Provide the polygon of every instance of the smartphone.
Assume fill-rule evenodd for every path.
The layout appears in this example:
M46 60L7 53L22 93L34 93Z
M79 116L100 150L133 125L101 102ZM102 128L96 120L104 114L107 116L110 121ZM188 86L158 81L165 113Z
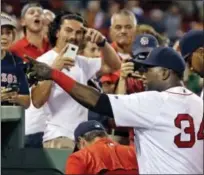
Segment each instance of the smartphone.
M75 45L69 43L68 46L68 47L64 55L64 57L68 57L74 60L75 60L79 47Z

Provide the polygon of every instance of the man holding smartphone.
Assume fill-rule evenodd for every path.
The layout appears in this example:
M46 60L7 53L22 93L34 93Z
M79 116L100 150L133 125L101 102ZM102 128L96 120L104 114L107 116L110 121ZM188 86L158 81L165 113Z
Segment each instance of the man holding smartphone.
M78 82L87 85L87 81L97 73L103 74L112 72L120 68L120 61L115 51L108 43L103 35L96 30L84 27L85 21L80 15L66 12L57 16L51 25L49 31L49 39L53 49L38 58L38 61L46 63L56 69L57 69L70 76ZM74 131L78 124L88 120L88 110L86 109L78 103L60 87L49 79L48 81L42 81L32 88L32 102L36 108L43 108L44 113L40 114L40 117L36 116L40 120L34 122L40 122L46 118L46 126L43 139L44 147L49 148L74 148ZM97 44L100 48L103 59L99 58L93 59L77 55L74 59L73 52L69 57L70 49L70 44L75 45L74 48L80 47L84 40L87 40ZM67 48L68 50L68 56L67 53Z

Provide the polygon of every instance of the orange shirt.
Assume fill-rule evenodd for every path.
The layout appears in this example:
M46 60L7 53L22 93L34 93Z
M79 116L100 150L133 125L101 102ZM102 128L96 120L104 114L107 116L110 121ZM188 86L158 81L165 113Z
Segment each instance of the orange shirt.
M33 45L29 43L29 42L26 37L25 37L21 39L15 43L11 46L10 51L15 54L21 58L24 58L24 54L25 55L29 56L35 59L45 53L50 50L50 46L48 42L45 40L43 40L43 47L44 48L40 49ZM24 61L26 61L25 59Z
M66 164L65 170L65 174L96 174L103 170L107 170L111 171L119 169L128 170L137 170L138 173L138 167L136 159L135 150L133 146L126 146L118 144L107 138L102 138L91 145L79 151L74 153L68 157Z

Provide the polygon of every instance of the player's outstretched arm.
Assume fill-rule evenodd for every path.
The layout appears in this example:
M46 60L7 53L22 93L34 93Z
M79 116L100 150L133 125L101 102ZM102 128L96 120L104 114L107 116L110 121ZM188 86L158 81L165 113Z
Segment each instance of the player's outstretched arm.
M71 78L63 73L48 66L47 64L39 62L28 57L27 58L30 62L32 66L31 70L30 71L30 76L34 77L40 80L48 80L52 79L54 81L62 88L68 93L78 102L85 107L90 109L95 112L113 117L113 114L110 102L108 96L104 94L99 93L99 92L92 88L81 84L76 82L76 81Z
M90 87L78 83L74 80L63 73L57 70L52 70L51 77L52 81L53 80L68 93L78 102L87 108L91 108L95 107L101 95L101 93Z
M111 105L108 97L106 94L102 94L94 89L94 88L87 86L84 85L77 82L71 78L67 76L61 72L57 70L52 70L51 77L52 81L53 80L62 88L68 93L78 102L83 106L93 111L103 115L108 115L109 117L113 117L113 113Z

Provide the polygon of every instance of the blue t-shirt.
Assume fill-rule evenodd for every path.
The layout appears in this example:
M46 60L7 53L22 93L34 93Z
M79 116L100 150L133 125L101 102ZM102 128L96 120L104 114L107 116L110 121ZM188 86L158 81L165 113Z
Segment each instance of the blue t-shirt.
M22 67L23 62L22 59L8 52L7 52L5 57L2 61L1 59L1 87L6 87L10 84L18 84L19 86L19 91L18 93L22 95L29 95L29 88L26 75L25 74ZM12 105L7 102L1 102L1 105Z

